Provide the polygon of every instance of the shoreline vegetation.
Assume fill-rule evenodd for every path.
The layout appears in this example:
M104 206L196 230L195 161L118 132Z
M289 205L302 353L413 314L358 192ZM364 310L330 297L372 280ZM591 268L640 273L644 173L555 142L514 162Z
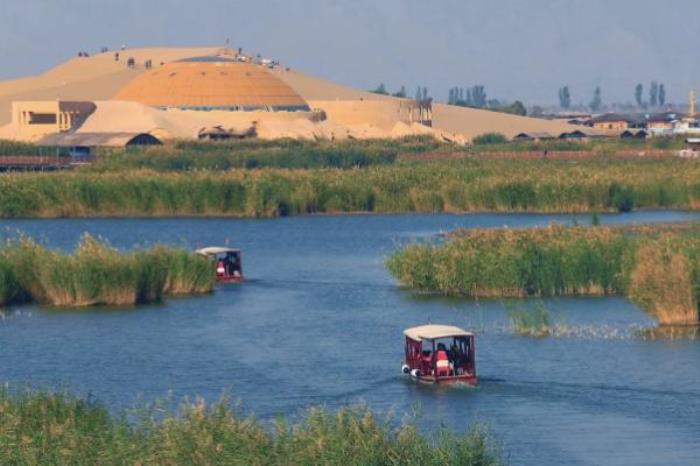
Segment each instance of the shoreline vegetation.
M405 421L397 428L390 420L382 421L367 407L347 407L333 413L314 407L299 421L290 423L281 418L270 428L254 417L246 417L230 408L225 399L209 407L201 401L183 404L177 415L167 415L147 409L129 415L113 416L101 405L63 394L32 392L13 395L0 388L0 457L8 464L182 464L205 465L215 464L300 465L320 464L329 465L362 464L495 466L503 464L502 453L484 428L477 425L459 437L444 429L434 436L422 435L413 421Z
M403 286L417 291L475 298L513 298L581 295L588 296L624 295L651 314L662 325L698 325L700 294L700 224L688 224L683 226L589 227L566 227L558 225L534 229L460 230L450 235L444 243L410 245L395 252L387 261L387 267Z
M440 143L430 138L421 137L396 140L310 142L289 140L272 141L174 142L164 146L100 151L94 163L63 172L0 173L0 218L41 218L125 216L175 217L180 216L268 217L322 213L540 212L545 213L609 212L651 208L700 210L700 162L672 157L638 157L614 156L621 149L677 147L677 139L655 138L648 142L600 141L578 142L559 141L477 145L464 148ZM601 156L571 160L565 158L533 159L531 153L550 149L584 154L591 151ZM19 150L35 153L36 147L0 142L0 156ZM498 155L505 146L515 157L488 156L489 150Z
M636 209L654 208L700 210L700 165L698 161L677 159L657 160L583 161L579 162L553 161L464 159L448 161L407 162L394 165L345 170L335 169L296 170L278 169L181 172L158 172L151 170L112 170L99 173L80 170L48 173L15 173L0 175L0 218L39 217L47 218L105 216L181 216L202 215L252 217L270 217L319 213L365 212L373 213L492 212L577 212L630 211Z
M44 305L79 307L99 305L130 305L159 302L167 295L188 295L212 292L215 279L212 267L208 260L183 249L155 246L148 250L123 253L86 234L72 255L50 250L27 237L6 241L0 248L0 305L32 302Z

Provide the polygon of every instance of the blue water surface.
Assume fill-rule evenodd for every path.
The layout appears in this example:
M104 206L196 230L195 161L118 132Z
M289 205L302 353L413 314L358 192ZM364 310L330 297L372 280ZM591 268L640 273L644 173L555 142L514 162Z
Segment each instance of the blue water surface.
M554 338L529 338L516 335L510 330L505 303L418 296L399 288L384 267L385 258L399 246L416 241L439 240L439 233L459 227L535 227L553 222L589 224L591 216L498 214L456 215L315 216L261 220L213 219L84 219L0 221L5 237L22 231L55 248L71 250L84 232L107 239L117 247L127 249L161 243L193 248L226 242L244 250L245 284L222 287L209 296L169 299L163 304L135 308L63 310L13 305L0 321L0 379L14 387L30 386L51 389L66 389L98 399L115 411L167 396L175 400L200 396L213 402L226 392L246 410L266 420L280 415L299 416L311 405L324 405L332 409L361 401L397 421L416 412L423 430L434 431L443 425L461 433L476 421L488 424L513 464L538 465L583 464L700 464L700 341L691 339L651 339L638 336L635 329L652 324L647 315L623 298L574 298L546 300L558 323L574 329L571 335ZM450 323L478 330L478 371L483 383L477 388L438 388L416 384L400 375L404 328L428 322ZM600 216L605 224L700 220L699 214L679 212L639 212L630 214Z

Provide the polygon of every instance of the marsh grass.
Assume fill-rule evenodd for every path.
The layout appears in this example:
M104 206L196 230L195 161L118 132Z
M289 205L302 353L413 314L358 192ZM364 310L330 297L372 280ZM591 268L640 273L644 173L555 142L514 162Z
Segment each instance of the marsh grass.
M62 152L60 148L52 146L41 146L30 143L7 140L0 140L0 157L5 156L54 156L57 154Z
M318 408L311 409L301 421L291 424L279 418L271 430L261 422L231 409L225 400L208 407L201 401L183 404L178 414L173 416L143 412L128 422L127 416L112 416L101 405L60 394L29 392L14 396L0 389L0 457L5 464L142 464L168 465L181 464L202 465L225 464L280 465L344 465L351 464L374 465L501 465L501 453L484 427L476 426L459 437L442 429L434 438L422 435L413 422L408 421L397 427L389 420L382 421L366 407L348 407L334 413Z
M215 215L247 217L266 217L328 212L456 212L479 211L508 212L604 212L646 208L700 209L700 161L679 159L659 160L584 161L576 163L555 161L462 159L453 161L418 161L349 169L321 168L308 170L271 168L244 170L155 171L143 169L7 174L0 176L0 217L66 217L143 215L148 216Z
M550 336L553 332L553 325L550 312L542 302L538 302L533 308L526 308L509 305L508 315L514 330L521 335L539 337Z
M603 156L610 156L620 151L631 150L647 151L652 150L676 150L685 149L685 136L663 136L650 138L646 140L627 140L611 138L592 139L585 141L549 140L541 141L531 141L505 142L476 145L470 150L481 152L542 152L546 151L551 152L561 151L574 152L581 151L597 153Z
M540 297L575 295L595 296L608 295L626 295L656 318L660 324L694 324L698 322L698 303L700 299L700 228L697 224L680 227L567 227L552 225L546 228L523 230L469 230L456 232L442 244L415 244L396 251L387 261L387 267L403 286L421 291L478 298L514 298L530 296ZM528 327L530 315L517 317Z
M402 139L390 140L303 141L299 140L261 141L179 141L162 146L143 148L136 147L123 151L104 151L94 164L86 170L97 172L142 169L148 169L160 172L185 171L224 171L234 169L253 169L274 168L297 169L332 168L345 169L393 164L400 154L419 154L435 150L442 145L432 137L408 137Z
M674 238L666 236L652 242L646 241L640 245L635 254L635 265L631 273L627 295L652 313L661 324L673 325L684 324L697 324L700 320L698 304L700 296L700 247L696 237L694 241L684 238Z
M7 242L0 250L0 304L26 300L56 306L128 305L161 301L166 294L190 294L210 292L213 288L214 278L211 264L205 259L184 250L157 246L149 250L122 253L107 244L86 234L72 255L50 250L27 237Z

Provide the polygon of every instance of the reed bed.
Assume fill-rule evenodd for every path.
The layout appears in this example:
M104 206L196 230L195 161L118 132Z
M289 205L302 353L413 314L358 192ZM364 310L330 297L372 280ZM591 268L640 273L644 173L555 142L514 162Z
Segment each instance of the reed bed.
M336 168L342 169L393 164L400 154L420 154L437 149L441 144L431 137L409 137L395 140L302 141L298 140L262 141L218 141L214 142L180 141L163 146L143 148L131 148L126 151L104 151L94 164L88 167L88 171L99 172L122 170L147 169L161 172L180 171L224 171L234 169L284 168L293 169Z
M538 337L548 336L555 332L549 310L545 307L543 303L539 302L536 306L530 309L526 309L517 307L512 307L507 311L513 327L516 332L522 335Z
M0 157L7 156L53 156L64 152L60 148L52 146L41 146L30 143L7 140L0 140Z
M382 421L366 407L344 408L334 414L321 409L311 409L301 421L291 424L280 418L270 430L262 422L229 409L225 400L209 407L202 402L184 404L177 415L164 417L148 410L138 414L135 421L127 422L127 416L111 416L103 406L66 395L31 392L13 396L0 389L0 461L4 464L35 464L172 465L177 464L200 465L227 464L272 465L447 465L488 466L502 464L501 453L485 430L478 425L459 437L443 430L435 438L422 435L411 421L395 428L390 421Z
M397 251L387 261L388 270L406 287L422 291L479 298L580 295L626 295L649 312L662 324L697 324L700 298L700 226L694 225L684 228L646 227L624 228L607 227L573 228L553 225L546 228L523 230L468 230L452 236L443 244L415 244Z
M478 153L499 152L541 152L572 151L591 152L603 155L613 155L618 152L632 150L646 151L665 150L680 150L686 148L685 136L661 136L642 140L611 138L590 139L585 141L549 140L541 141L523 141L498 143L475 144L471 150Z
M7 242L0 250L0 305L28 301L47 305L60 306L127 305L162 301L164 295L208 293L213 289L214 277L211 265L206 259L183 250L158 246L149 250L122 253L105 243L85 235L72 255L50 250L27 237Z
M0 217L154 216L211 215L257 217L281 216L322 212L571 212L626 211L641 208L669 208L700 209L700 160L591 161L579 162L464 159L452 161L412 162L350 170L330 169L298 170L277 169L186 172L131 171L38 173L8 174L0 177Z

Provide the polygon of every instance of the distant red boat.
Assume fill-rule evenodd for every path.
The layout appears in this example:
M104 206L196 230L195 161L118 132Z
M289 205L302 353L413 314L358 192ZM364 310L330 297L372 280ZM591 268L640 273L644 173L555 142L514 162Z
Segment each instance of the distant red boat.
M207 247L195 251L201 255L210 258L215 268L217 281L223 283L239 283L243 281L242 258L240 250L226 247Z
M475 334L454 326L444 325L424 325L406 329L404 333L405 337L405 362L402 368L402 372L421 382L441 384L452 383L478 384L475 362Z

